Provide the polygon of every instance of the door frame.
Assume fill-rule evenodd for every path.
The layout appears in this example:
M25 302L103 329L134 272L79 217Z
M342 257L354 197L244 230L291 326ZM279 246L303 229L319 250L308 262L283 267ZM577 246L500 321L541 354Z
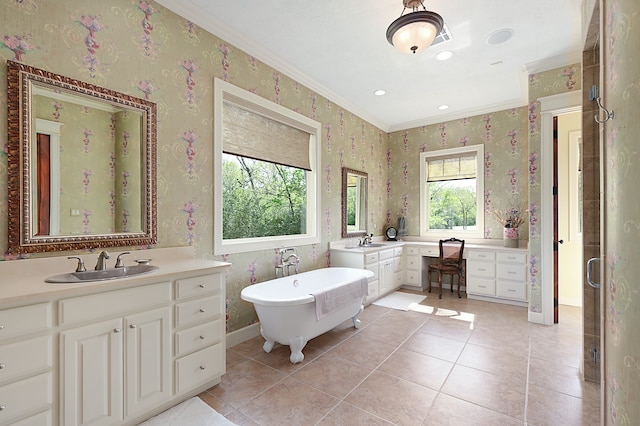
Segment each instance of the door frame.
M541 251L539 268L542 287L542 319L542 323L548 325L554 324L554 295L553 276L554 266L553 247L554 243L553 226L554 221L553 192L553 117L560 114L578 111L582 111L582 91L573 91L539 98L541 115L540 179L541 185L540 214L539 221L541 225L540 237Z

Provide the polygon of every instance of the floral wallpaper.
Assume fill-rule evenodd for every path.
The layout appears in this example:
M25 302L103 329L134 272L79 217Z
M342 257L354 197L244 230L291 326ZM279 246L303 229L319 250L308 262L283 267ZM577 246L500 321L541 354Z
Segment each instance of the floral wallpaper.
M419 235L420 181L420 152L484 144L484 171L485 186L484 199L484 213L485 221L484 238L503 239L503 228L492 213L514 204L527 206L529 177L527 161L528 146L527 127L527 108L521 107L397 132L391 133L387 159L393 166L390 171L387 192L389 207L387 211L387 224L395 226L399 216L406 216L409 235ZM526 240L528 226L524 224L518 231Z
M581 64L577 64L529 75L528 129L529 148L528 153L529 193L529 256L528 260L529 308L530 312L542 312L542 283L540 282L538 264L542 252L538 222L541 196L539 167L541 140L540 104L538 99L544 97L572 91L582 91L582 81Z
M604 26L601 30L601 43L603 71L603 90L601 94L604 106L616 115L604 124L603 141L604 195L603 199L604 247L605 276L601 290L603 302L603 373L604 403L603 408L605 424L618 425L631 425L640 424L640 336L638 329L640 322L640 266L638 262L640 227L640 207L637 186L640 181L640 154L638 147L640 136L640 121L637 116L640 105L640 77L636 60L640 57L640 3L636 0L604 0L601 4L602 21Z

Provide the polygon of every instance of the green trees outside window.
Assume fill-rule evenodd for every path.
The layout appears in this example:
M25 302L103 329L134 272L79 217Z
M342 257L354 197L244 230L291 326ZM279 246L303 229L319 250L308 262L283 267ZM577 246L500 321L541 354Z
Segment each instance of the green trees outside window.
M305 170L239 156L223 154L222 184L223 192L223 240L288 235L299 235L305 233L307 186Z
M433 230L470 229L476 229L476 212L477 208L476 189L476 179L465 179L463 180L443 181L429 182L429 229Z

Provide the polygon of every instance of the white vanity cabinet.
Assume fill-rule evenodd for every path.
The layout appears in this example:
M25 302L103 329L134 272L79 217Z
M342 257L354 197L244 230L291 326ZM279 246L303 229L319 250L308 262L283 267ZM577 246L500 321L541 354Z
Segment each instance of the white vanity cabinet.
M0 424L25 424L52 425L53 386L53 354L51 331L53 321L51 303L40 303L0 311Z
M154 273L128 278L96 282L53 284L45 282L46 277L68 272L67 258L41 258L0 263L0 290L0 425L44 426L99 425L135 425L219 383L225 371L225 272L230 263L195 259L191 247L149 249L143 254L160 267Z
M467 281L467 291L470 298L489 298L486 300L496 300L518 304L523 304L527 302L526 279L526 252L519 250L508 251L494 250L475 250L468 250L466 275Z
M402 284L403 272L403 247L398 247L388 246L388 247L341 249L331 249L331 265L338 267L349 267L365 269L372 271L375 275L369 279L369 287L368 296L365 302L367 304L396 289Z
M156 284L62 300L59 303L60 324L65 327L89 321L90 324L67 329L60 333L62 405L61 423L65 425L102 424L113 424L132 417L168 400L172 395L171 344L171 282ZM93 321L109 318L98 322Z

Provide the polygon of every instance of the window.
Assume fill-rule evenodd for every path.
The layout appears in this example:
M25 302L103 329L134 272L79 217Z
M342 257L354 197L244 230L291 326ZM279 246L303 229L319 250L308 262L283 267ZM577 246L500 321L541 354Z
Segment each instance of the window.
M420 236L448 237L453 236L463 236L479 238L483 238L484 220L483 199L484 201L483 145L472 146L421 153L420 160L420 174L421 178L420 191Z
M310 119L221 80L216 79L214 83L215 98L214 133L214 254L220 254L269 249L282 246L294 246L316 243L320 241L319 180L317 172L319 165L319 155L320 123Z

